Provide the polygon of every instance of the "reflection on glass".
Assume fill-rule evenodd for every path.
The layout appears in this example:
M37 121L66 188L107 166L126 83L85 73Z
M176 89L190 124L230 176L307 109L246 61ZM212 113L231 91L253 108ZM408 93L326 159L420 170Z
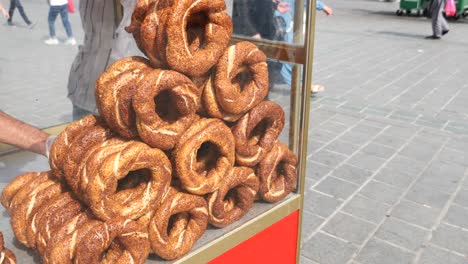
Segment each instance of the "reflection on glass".
M282 42L292 43L295 35L302 35L304 32L299 32L299 28L294 26L295 0L232 0L232 15L234 30L234 35L238 36ZM230 4L229 0L226 4Z

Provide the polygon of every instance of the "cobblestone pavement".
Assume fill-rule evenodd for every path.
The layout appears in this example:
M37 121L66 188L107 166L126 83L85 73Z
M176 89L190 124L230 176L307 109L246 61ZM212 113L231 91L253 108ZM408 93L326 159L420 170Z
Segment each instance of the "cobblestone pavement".
M48 25L47 21L48 9L47 1L22 0L21 1L30 20L37 23L33 29L28 29L16 9L13 18L14 26L8 26L5 19L0 18L0 109L20 119L38 127L45 128L71 121L72 106L67 97L67 84L70 68L78 50L78 46L68 46L63 44L66 39L66 34L59 16L56 21L56 34L62 44L56 46L48 46L42 42L48 38ZM83 35L79 13L69 14L74 35L78 43L82 43ZM3 5L8 9L8 1L2 1ZM79 3L75 0L76 9Z
M468 20L450 21L451 31L444 39L437 41L424 40L424 36L431 34L429 20L420 17L394 16L399 3L356 0L326 0L335 12L330 18L317 13L314 74L314 83L325 85L326 91L312 97L309 138L301 263L398 264L402 263L441 264L468 263L468 156L468 68L464 63L468 62ZM47 37L47 5L42 1L22 0L26 10L33 20L39 22L33 30L26 29L17 18L17 27L0 26L0 84L0 108L34 125L46 127L70 121L71 106L65 94L69 68L78 48L63 45L48 47L41 42ZM0 173L47 169L47 163L43 157L26 155L0 160ZM82 40L79 18L76 14L71 17L78 43ZM269 98L288 106L286 95L273 90ZM57 21L57 28L63 39L61 24ZM23 164L19 167L8 166L12 163ZM2 177L2 181L8 182L10 178Z
M431 34L430 21L424 18L413 16L398 17L394 15L399 3L351 0L345 1L326 1L335 11L332 17L317 16L314 69L314 83L325 85L326 91L312 98L312 106L303 234L302 263L398 264L405 263L443 264L468 263L468 105L468 20L450 21L451 32L441 41L424 40L424 36Z

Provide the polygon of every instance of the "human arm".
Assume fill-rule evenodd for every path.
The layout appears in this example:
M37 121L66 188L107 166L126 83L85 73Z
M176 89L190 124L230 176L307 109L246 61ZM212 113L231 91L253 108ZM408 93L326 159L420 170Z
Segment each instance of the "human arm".
M37 128L16 119L3 112L0 112L0 143L3 143L15 146L22 149L43 155L48 157L48 148L46 145L49 135Z
M323 3L324 2L318 1L316 1L316 8L318 11L322 11L328 16L332 15L333 11L332 8L331 8Z
M9 18L9 14L8 13L1 3L0 4L0 11L3 15L5 18Z

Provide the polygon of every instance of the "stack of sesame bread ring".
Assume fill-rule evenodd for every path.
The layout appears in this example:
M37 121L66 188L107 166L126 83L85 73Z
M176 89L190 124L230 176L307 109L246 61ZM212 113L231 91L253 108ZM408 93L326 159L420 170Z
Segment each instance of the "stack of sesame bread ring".
M232 31L232 25L223 0L139 0L134 10L131 24L127 28L146 57L126 57L111 64L96 82L96 103L100 115L89 115L68 125L53 143L49 156L50 171L25 173L15 178L2 192L1 202L10 214L12 228L17 240L26 247L36 249L44 263L144 263L149 254L155 254L165 260L179 259L188 253L208 228L223 228L239 220L259 201L275 203L296 189L296 155L277 139L285 126L285 115L281 106L265 99L268 93L268 73L265 54L253 44L245 41L228 47Z

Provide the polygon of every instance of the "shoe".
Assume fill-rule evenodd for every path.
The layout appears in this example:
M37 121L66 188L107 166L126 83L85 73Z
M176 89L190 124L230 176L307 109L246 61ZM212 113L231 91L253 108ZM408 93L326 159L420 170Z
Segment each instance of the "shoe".
M76 41L75 38L71 37L73 38L68 38L66 42L64 43L67 45L76 45Z
M44 43L48 45L58 45L59 43L59 42L57 38L50 38L44 41Z
M29 29L33 29L37 23L35 22L31 22L33 23L29 23L27 26Z
M7 21L8 25L10 26L14 26L14 23L11 21Z
M446 31L442 31L442 35L446 35L449 31L450 30L444 30Z
M311 93L316 93L321 92L325 90L325 87L322 85L312 85L311 88Z
M430 35L432 36L426 36L425 39L433 39L434 40L442 38L441 37L434 35Z

